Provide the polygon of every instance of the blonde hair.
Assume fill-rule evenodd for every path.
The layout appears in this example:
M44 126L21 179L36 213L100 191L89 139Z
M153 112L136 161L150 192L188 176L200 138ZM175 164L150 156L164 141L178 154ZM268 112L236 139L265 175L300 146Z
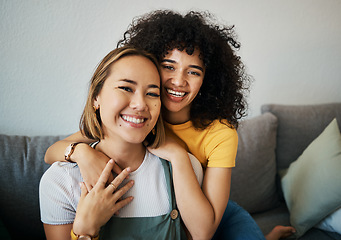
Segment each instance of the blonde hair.
M94 102L99 94L107 77L109 73L110 66L116 62L120 59L127 56L141 56L146 58L150 60L156 67L160 76L159 65L155 57L151 54L143 50L138 49L130 46L126 46L113 50L107 54L99 64L96 70L91 79L90 84L89 91L86 103L81 117L79 126L81 131L83 135L90 139L99 140L104 138L99 110L94 108ZM146 139L147 145L153 148L157 148L159 146L164 142L165 138L165 132L161 114L160 114L153 130L147 135Z

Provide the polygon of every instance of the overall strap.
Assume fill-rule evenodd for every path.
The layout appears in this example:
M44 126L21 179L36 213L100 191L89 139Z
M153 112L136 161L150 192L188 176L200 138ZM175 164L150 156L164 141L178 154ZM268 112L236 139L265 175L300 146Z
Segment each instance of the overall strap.
M174 187L173 182L172 171L172 167L170 162L161 158L160 159L160 160L164 169L165 176L167 185L167 189L171 208L170 217L172 220L173 221L178 220L178 218L181 218L179 211L178 212L176 201ZM180 231L182 236L185 236L183 228L179 229L176 231Z
M166 180L167 190L171 212L160 216L150 217L141 217L121 218L114 216L101 228L100 239L112 239L129 240L134 239L147 240L151 239L170 240L182 240L187 239L185 230L182 226L180 214L176 208L176 202L172 177L172 170L170 162L163 159L160 159Z
M169 196L170 205L173 210L177 208L176 203L174 188L173 184L172 171L172 167L170 162L161 158L160 159L160 160L164 169L165 177L166 179L168 196Z

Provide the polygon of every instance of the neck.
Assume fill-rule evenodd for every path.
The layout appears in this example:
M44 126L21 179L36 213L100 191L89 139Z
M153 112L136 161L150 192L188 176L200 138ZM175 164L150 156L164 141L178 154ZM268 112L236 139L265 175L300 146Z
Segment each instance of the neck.
M97 144L96 149L102 152L112 159L120 166L122 170L130 166L131 171L135 171L142 163L145 155L146 149L142 143L137 144L125 143L118 141L112 139L106 138L102 140Z
M169 123L174 125L178 124L182 124L190 120L190 112L188 111L184 111L172 112L164 108L162 110L162 116L165 121Z

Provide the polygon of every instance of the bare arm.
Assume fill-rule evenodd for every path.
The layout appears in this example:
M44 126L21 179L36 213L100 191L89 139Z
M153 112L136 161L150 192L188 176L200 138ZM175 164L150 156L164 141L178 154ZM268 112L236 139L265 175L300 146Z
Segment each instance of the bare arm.
M168 138L166 144L157 149L150 149L154 154L171 161L173 170L173 178L177 204L184 222L193 239L211 239L219 225L224 212L226 208L229 197L231 177L231 168L207 168L203 181L202 189L201 189L194 172L187 153L186 151L172 140Z
M218 227L225 210L228 202L230 189L231 169L229 168L208 168L205 173L201 190L191 168L187 161L182 161L179 157L177 162L173 161L172 163L173 169L173 178L177 200L177 204L184 222L194 239L211 239ZM191 188L191 192L187 190Z
M72 224L60 225L54 225L44 224L44 229L46 237L47 240L64 240L71 239L70 233L72 228Z
M80 131L64 139L57 142L50 146L46 152L45 157L45 163L52 164L57 161L66 161L64 157L64 153L66 148L72 143L77 142L82 142L76 146L73 153L70 158L72 161L77 163L80 169L83 178L88 189L91 190L98 180L100 175L109 159L106 155L96 150L89 146L89 143L94 142L94 140L89 139L82 135ZM116 164L114 164L113 171L118 174L122 171L120 167ZM110 175L109 181L113 181L113 175Z
M87 145L92 142L94 141L92 140L87 138L82 135L80 131L79 131L75 133L62 140L58 141L48 148L45 154L45 158L44 159L46 163L51 164L58 161L66 161L64 158L64 153L67 146L74 142L79 142L86 143L83 145ZM71 160L75 162L77 162L77 157L79 153L76 149L78 149L82 144L75 148L75 151L71 156Z

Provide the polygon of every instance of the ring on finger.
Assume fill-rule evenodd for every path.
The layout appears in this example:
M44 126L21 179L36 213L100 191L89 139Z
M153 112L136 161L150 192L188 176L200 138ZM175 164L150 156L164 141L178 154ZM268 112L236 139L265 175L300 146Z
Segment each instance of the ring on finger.
M117 188L112 182L108 185L110 185L114 188L113 193Z

